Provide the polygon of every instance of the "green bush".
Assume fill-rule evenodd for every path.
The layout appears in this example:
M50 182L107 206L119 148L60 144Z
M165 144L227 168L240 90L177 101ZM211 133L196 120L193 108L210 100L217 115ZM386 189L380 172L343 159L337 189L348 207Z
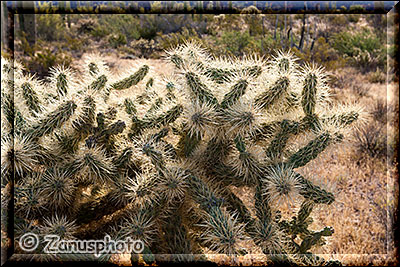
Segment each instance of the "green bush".
M365 72L367 71L374 70L378 67L384 68L386 60L386 54L385 43L372 32L366 29L361 30L363 31L357 33L353 33L346 31L338 33L333 36L331 41L332 47L338 51L340 55L348 57L352 62L354 66L358 67Z
M111 45L111 47L116 48L127 44L127 39L125 35L120 33L116 34L109 36L108 41L109 45Z
M173 33L166 34L160 35L156 38L159 43L160 49L167 50L165 49L170 49L177 46L185 41L193 41L202 42L203 40L197 34L194 29L184 27L181 31Z
M97 24L91 32L90 34L98 39L106 37L110 35L125 35L127 42L138 39L140 38L139 27L140 27L139 23L140 21L137 14L102 14L97 16Z
M327 69L333 71L346 65L346 59L340 56L326 41L325 37L321 37L316 40L314 45L313 50L305 49L301 52L296 47L292 48L293 52L300 58L302 62L307 62L312 61L318 64L323 66Z
M37 37L43 40L48 41L60 41L65 39L68 34L68 32L65 25L61 15L59 14L36 14L37 33Z
M221 37L215 37L216 43L216 48L211 48L215 54L221 53L225 52L232 56L242 56L246 53L253 52L257 47L254 37L250 36L249 32L245 31L246 32L236 31L226 31L222 33Z

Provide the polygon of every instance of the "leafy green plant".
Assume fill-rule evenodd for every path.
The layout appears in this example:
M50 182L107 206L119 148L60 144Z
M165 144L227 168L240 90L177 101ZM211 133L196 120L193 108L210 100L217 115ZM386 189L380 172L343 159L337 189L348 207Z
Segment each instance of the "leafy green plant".
M214 53L223 52L216 49L223 49L228 55L235 56L241 56L255 50L257 46L254 37L250 36L249 32L245 31L246 32L236 31L224 31L220 37L215 37L216 47L212 49Z
M241 244L252 239L272 263L315 265L338 263L326 260L312 253L315 246L322 246L334 233L333 227L311 230L315 207L329 208L335 199L334 194L322 186L315 184L298 170L314 159L328 147L340 143L351 125L360 118L360 109L352 105L336 106L329 104L329 90L323 70L313 65L299 66L292 54L279 53L267 62L251 55L242 58L217 58L208 54L198 44L189 42L167 52L168 59L176 68L171 77L157 77L148 65L138 66L115 78L98 55L86 59L81 77L64 67L53 68L47 82L25 75L18 64L2 59L2 144L1 148L3 185L13 180L15 184L15 247L19 257L23 255L17 241L24 233L32 231L40 235L55 234L65 238L90 239L100 238L107 232L115 239L130 237L144 242L143 259L149 263L160 261L159 254L174 254L173 260L198 260L203 253L220 253L230 255L242 255L248 253ZM251 188L250 197L255 201L248 207L235 193L235 188ZM64 255L41 255L49 260L71 259ZM132 90L128 98L118 99L120 90ZM2 196L7 196L7 187L2 187ZM281 212L286 209L290 212L289 218ZM108 261L110 255L103 255L99 258ZM75 259L83 259L85 255L77 255ZM40 245L35 252L42 252Z
M108 42L112 47L116 48L120 46L128 44L127 43L127 39L125 35L121 34L116 34L118 35L113 35L109 36L108 41Z
M37 34L40 39L48 41L52 41L63 40L69 34L67 31L66 27L62 18L60 14L36 14Z
M339 55L326 41L325 37L319 37L315 42L313 49L306 49L301 52L295 47L291 49L303 62L307 62L312 61L318 64L323 66L329 70L334 71L343 67L346 65L347 60Z
M346 56L351 59L353 64L358 67L365 72L367 71L374 70L378 67L384 68L386 60L386 50L384 47L384 42L381 40L373 33L368 30L364 29L362 32L358 33L342 32L334 35L332 39L332 44L335 49L342 55Z

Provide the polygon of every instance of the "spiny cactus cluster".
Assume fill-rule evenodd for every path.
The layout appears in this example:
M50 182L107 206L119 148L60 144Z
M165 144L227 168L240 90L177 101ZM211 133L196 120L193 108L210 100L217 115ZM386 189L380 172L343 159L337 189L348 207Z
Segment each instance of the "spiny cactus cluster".
M218 253L230 255L248 253L242 245L249 242L261 249L271 261L301 264L331 263L311 253L313 247L324 245L324 239L335 232L330 226L317 231L309 229L313 208L320 205L327 209L335 199L334 194L296 171L315 158L328 147L342 141L349 126L359 118L361 110L353 105L332 106L324 70L311 65L299 66L292 54L280 52L269 60L251 56L240 59L234 58L213 57L195 43L187 43L167 52L167 58L176 69L168 76L159 76L147 65L133 67L127 74L115 77L100 57L90 57L85 61L84 72L79 75L64 67L54 68L48 80L42 81L31 75L26 75L20 65L2 58L1 102L2 156L2 193L7 191L7 184L14 180L15 240L28 231L42 235L52 233L64 237L82 239L101 239L107 232L115 239L129 237L142 240L146 244L145 254L170 254L175 260L194 260L196 255ZM239 188L249 188L251 203L246 204L235 192ZM284 218L282 210L288 210L297 214L291 218ZM129 97L120 98L120 91L129 92ZM50 255L57 260L66 255Z

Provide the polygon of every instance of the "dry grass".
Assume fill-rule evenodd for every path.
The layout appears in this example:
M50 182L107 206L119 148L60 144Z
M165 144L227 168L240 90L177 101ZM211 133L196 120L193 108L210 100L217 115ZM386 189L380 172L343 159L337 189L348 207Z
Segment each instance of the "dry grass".
M398 264L393 242L393 212L397 204L397 186L394 182L398 179L396 169L398 164L384 158L375 158L367 153L360 153L356 144L357 139L353 139L329 148L315 160L304 167L299 171L313 177L314 181L327 187L336 193L336 201L330 206L323 206L313 211L314 222L311 226L315 229L320 229L326 226L333 226L335 232L333 236L329 238L326 245L312 251L327 259L338 259L345 265L394 265ZM389 111L398 113L398 105L394 83L390 85L368 83L367 79L353 69L346 69L334 75L339 75L339 81L333 89L334 100L340 102L354 102L359 103L364 107L367 114L371 114L370 119L378 123L386 123L387 128L384 132L387 136L389 144L393 143L394 138L398 138L395 132L396 128L393 122L393 114L389 114L388 121L380 122L373 116L379 103L386 102ZM210 254L208 258L220 264L235 265L266 265L265 257L259 254L261 250L254 245L247 244L246 248L250 254L233 258ZM163 75L172 72L172 66L159 60L122 60L112 55L104 58L114 69L123 69L133 64L147 64L153 67L153 71ZM234 191L250 208L253 204L253 193L251 189L241 188ZM118 258L113 258L113 262L122 265L127 265L128 257ZM119 96L123 98L129 96L132 91L126 90L119 92Z

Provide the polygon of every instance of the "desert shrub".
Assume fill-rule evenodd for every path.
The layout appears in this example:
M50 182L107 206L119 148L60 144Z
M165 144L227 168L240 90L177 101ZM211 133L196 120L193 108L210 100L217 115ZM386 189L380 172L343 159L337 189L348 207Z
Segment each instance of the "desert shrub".
M369 92L370 88L370 86L363 84L355 82L352 82L350 86L351 86L351 88L354 93L355 94L361 97L367 96Z
M353 65L359 68L365 72L367 71L374 70L378 67L384 67L386 60L386 49L384 49L384 43L374 33L364 28L361 32L357 33L353 33L345 31L332 35L332 46L342 55L348 57L352 61Z
M355 143L357 150L357 152L360 158L374 158L385 159L387 152L387 141L386 124L381 122L372 122L367 126L363 128L359 129L354 132L355 139L356 139Z
M90 18L88 19L84 19L80 20L78 25L77 26L77 32L79 35L84 34L88 34L92 32L97 28L100 26L96 23L96 21Z
M250 53L250 52L255 50L257 46L253 37L247 31L243 32L239 31L224 31L220 37L215 37L216 43L216 47L213 48L213 52L217 54L218 53L225 52L229 55L234 56L242 56L246 53Z
M335 195L322 185L318 185L297 171L322 153L329 146L339 145L346 133L359 118L359 109L352 105L336 106L330 104L329 92L324 71L314 65L299 66L292 54L278 53L268 61L249 55L241 58L213 57L196 43L187 43L167 52L169 61L176 67L171 77L159 77L146 65L129 68L126 74L116 77L110 72L99 55L85 59L83 73L79 76L66 67L53 68L47 81L24 75L20 65L2 59L2 147L2 178L15 183L15 202L15 249L18 258L23 255L17 241L25 232L33 231L39 235L56 234L67 239L96 239L108 232L113 239L128 237L145 242L143 260L149 263L166 259L159 254L170 254L174 261L190 261L205 253L219 253L229 255L242 255L248 253L242 244L250 239L268 258L269 263L311 265L338 264L311 253L316 246L322 246L334 233L332 226L319 229L312 225L314 216L319 216L314 208L331 208ZM233 186L242 189L248 186L254 204L248 206L234 193ZM68 256L59 254L43 255L40 245L33 255L34 259L71 260ZM120 90L130 90L130 96L119 100ZM135 254L131 258L134 265L139 263ZM111 256L102 254L100 259L107 261ZM6 187L2 187L2 197L7 196ZM291 212L288 217L282 210ZM75 255L78 260L85 256ZM14 69L14 79L10 76Z
M276 40L274 39L272 35L268 34L267 33L264 37L260 36L261 37L256 37L257 49L259 52L260 50L260 54L273 54L273 52L277 49L275 48L280 46L280 41L279 34ZM262 45L261 43L262 40Z
M153 40L140 39L138 40L132 41L129 45L137 55L138 56L142 56L146 58L154 57L154 53L157 52L162 51L159 46L156 42L157 41Z
M385 73L381 70L378 68L376 71L368 73L367 78L370 83L385 83L386 81L386 73Z
M20 43L16 46L17 50L22 51L24 55L33 55L38 47L36 44L32 45L29 44L26 37L26 33L22 32L21 32L18 38L20 41Z
M50 68L60 65L70 66L72 59L68 54L63 52L59 50L52 50L45 48L37 51L32 55L22 58L22 63L26 70L33 74L37 75L41 78L48 76Z
M327 22L334 27L341 27L345 25L346 25L347 21L346 16L341 14L330 14L326 15Z
M120 33L117 34L108 36L108 42L111 47L116 48L127 44L127 39L125 35Z
M346 60L337 53L329 44L324 37L319 37L315 42L312 50L307 48L300 52L296 47L292 48L293 52L304 62L312 61L318 64L323 66L330 71L334 71L341 68L345 66Z
M374 105L372 113L374 119L384 124L386 124L387 120L388 108L387 101L379 99Z
M219 14L221 15L216 15L211 18L207 26L208 31L211 35L215 36L219 34L221 34L221 32L230 31L239 31L244 23L243 17L238 14Z
M55 41L64 40L67 35L69 34L66 28L63 20L61 14L36 14L37 36L39 38L46 41Z
M112 35L124 35L127 41L135 40L140 38L139 27L139 23L140 21L138 15L134 14L101 14L96 16L98 17L93 19L97 20L97 24L91 32L90 34L96 38L99 39Z
M159 42L160 49L164 50L173 48L182 43L185 41L193 41L202 42L202 38L200 38L193 28L189 28L183 27L181 31L173 33L165 34L159 36L155 39Z
M195 24L191 18L188 14L165 14L159 15L149 14L145 15L141 14L140 17L140 27L139 29L140 37L146 39L153 39L159 34L157 33L164 34L173 33L181 31L185 27L190 29L195 27Z

